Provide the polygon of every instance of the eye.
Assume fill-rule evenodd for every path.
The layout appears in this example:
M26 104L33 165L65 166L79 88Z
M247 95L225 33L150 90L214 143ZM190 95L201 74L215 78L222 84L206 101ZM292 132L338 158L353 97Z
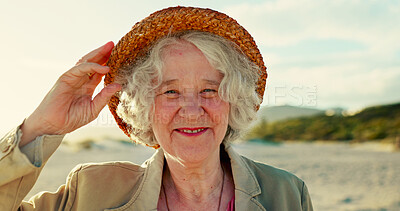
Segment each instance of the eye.
M218 92L214 89L205 89L203 90L201 91L203 92Z
M205 98L211 98L217 96L217 92L218 93L216 89L203 89L201 92L201 96Z
M175 94L179 93L175 90L169 90L165 92L163 93L165 94Z
M163 93L167 98L178 98L179 96L179 92L176 90L168 90Z

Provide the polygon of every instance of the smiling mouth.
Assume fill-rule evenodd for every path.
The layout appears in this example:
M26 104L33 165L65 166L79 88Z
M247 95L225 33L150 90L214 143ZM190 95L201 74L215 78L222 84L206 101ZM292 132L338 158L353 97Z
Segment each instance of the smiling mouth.
M174 130L182 134L189 135L199 135L206 131L209 128L178 128L180 129L176 129Z

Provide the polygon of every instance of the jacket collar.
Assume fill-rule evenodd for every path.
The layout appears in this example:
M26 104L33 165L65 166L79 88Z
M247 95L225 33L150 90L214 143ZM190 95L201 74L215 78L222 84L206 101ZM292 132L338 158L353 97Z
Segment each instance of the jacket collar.
M161 187L163 167L164 165L164 152L160 147L153 156L143 163L142 167L146 169L144 173L143 178L136 192L128 203L121 207L114 210L157 210L157 205ZM230 144L225 144L225 150L230 158L232 171L235 185L235 210L265 210L259 202L254 197L261 193L261 189L255 176L248 165L239 154L235 152Z
M238 191L245 193L250 196L253 197L258 195L261 193L261 189L255 175L254 174L250 169L248 165L238 153L234 151L231 145L227 144L225 146L225 150L230 158L232 171L235 184L235 190Z
M164 154L162 149L160 147L153 156L144 162L141 167L145 169L143 175L136 192L128 202L122 206L114 209L106 209L111 211L120 211L149 210L157 210L157 205L161 187L163 167L164 163Z
M158 199L160 193L162 180L164 161L164 152L160 147L153 156L142 164L142 167L146 169L143 178L141 185L135 195L137 195L137 199L132 205L132 210L157 210Z
M254 173L249 166L245 161L242 156L241 156L234 150L230 144L225 144L225 150L230 158L231 165L235 188L235 210L265 210L265 208L257 201L255 197L261 193L261 189L259 184Z

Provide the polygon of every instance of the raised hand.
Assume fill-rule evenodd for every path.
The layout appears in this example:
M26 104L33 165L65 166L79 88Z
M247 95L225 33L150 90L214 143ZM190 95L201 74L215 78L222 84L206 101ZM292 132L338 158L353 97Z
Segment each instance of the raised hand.
M111 84L101 90L102 91L93 98L91 98L96 87L100 82L103 76L109 71L109 67L104 66L109 57L114 46L113 42L108 42L107 44L89 53L80 59L75 66L63 74L57 81L53 87L33 113L26 119L21 128L23 134L19 146L23 146L35 139L35 137L46 134L65 134L73 131L87 124L95 119L114 93L121 89L120 84Z

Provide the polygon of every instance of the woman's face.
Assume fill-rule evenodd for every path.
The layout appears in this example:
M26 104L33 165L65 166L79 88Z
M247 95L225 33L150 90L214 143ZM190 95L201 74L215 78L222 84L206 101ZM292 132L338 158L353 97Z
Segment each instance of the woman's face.
M211 66L203 54L194 45L184 42L180 44L172 46L165 50L163 57L164 64L163 71L163 80L161 86L156 90L155 105L155 111L152 125L154 133L160 145L164 150L167 156L170 156L182 162L200 162L212 157L218 156L219 147L226 133L228 124L229 104L219 98L218 92L219 85L223 77L223 75Z

